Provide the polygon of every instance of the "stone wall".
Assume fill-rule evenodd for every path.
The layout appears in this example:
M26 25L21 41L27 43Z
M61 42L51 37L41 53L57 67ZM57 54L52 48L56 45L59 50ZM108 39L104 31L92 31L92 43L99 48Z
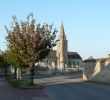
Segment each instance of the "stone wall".
M88 60L85 61L84 64L83 76L83 80L87 80L99 82L110 83L110 58L104 58L102 59Z

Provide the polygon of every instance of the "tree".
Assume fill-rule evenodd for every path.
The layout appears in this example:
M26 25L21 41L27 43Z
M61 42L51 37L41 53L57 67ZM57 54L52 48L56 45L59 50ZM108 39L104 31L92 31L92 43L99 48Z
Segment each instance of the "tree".
M52 26L54 25L49 25L44 23L43 25L42 25L38 23L37 25L35 19L33 18L33 14L29 14L27 17L26 21L21 21L20 24L15 16L13 16L13 24L11 25L11 29L9 30L5 25L6 30L8 34L8 36L6 38L8 43L8 47L10 50L10 51L15 53L20 60L25 63L28 64L29 67L31 72L30 79L31 80L31 84L33 84L33 75L35 63L43 59L48 55L51 50L56 44L57 40L56 39L56 33L57 33L56 29L52 30Z
M9 62L10 66L11 64L14 69L14 78L22 79L20 78L22 78L22 69L26 68L28 66L23 62L22 61L18 56L17 58L17 55L15 53L8 50L6 51L5 52L6 57L8 64ZM19 75L17 72L17 70L18 68L21 69L21 71Z
M5 78L6 76L7 78L7 75L9 64L7 61L5 52L0 51L0 68L4 69Z

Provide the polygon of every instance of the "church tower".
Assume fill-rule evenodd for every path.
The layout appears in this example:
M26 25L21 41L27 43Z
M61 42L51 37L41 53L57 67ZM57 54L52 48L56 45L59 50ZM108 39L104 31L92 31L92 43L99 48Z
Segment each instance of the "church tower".
M57 63L58 69L62 70L61 71L65 70L65 66L66 68L68 64L68 53L67 55L68 51L68 41L67 41L64 29L63 22L62 22L61 26L58 40L59 40L57 44L57 56L58 58Z

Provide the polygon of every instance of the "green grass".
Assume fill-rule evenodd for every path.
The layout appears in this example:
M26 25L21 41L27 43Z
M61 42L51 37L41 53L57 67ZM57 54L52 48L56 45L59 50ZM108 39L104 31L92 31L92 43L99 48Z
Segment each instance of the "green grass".
M32 88L42 89L43 87L44 86L33 84L34 85L30 85L30 81L21 80L15 79L11 79L7 81L12 85L10 86L12 86L19 89L34 89Z

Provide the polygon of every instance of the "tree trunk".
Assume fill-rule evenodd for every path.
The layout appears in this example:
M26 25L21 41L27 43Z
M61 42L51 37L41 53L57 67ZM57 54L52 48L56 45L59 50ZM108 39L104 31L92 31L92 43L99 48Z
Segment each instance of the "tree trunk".
M14 77L16 80L17 76L17 68L15 66L14 71Z
M5 66L5 77L9 76L7 75L8 69L7 68L9 67Z
M34 71L34 64L33 64L30 71L31 72L30 75L30 81L31 81L30 85L33 85L33 81Z
M31 78L31 83L29 84L33 85L33 74L31 70L30 80Z
M17 79L21 80L22 79L22 75L21 68L17 68Z

